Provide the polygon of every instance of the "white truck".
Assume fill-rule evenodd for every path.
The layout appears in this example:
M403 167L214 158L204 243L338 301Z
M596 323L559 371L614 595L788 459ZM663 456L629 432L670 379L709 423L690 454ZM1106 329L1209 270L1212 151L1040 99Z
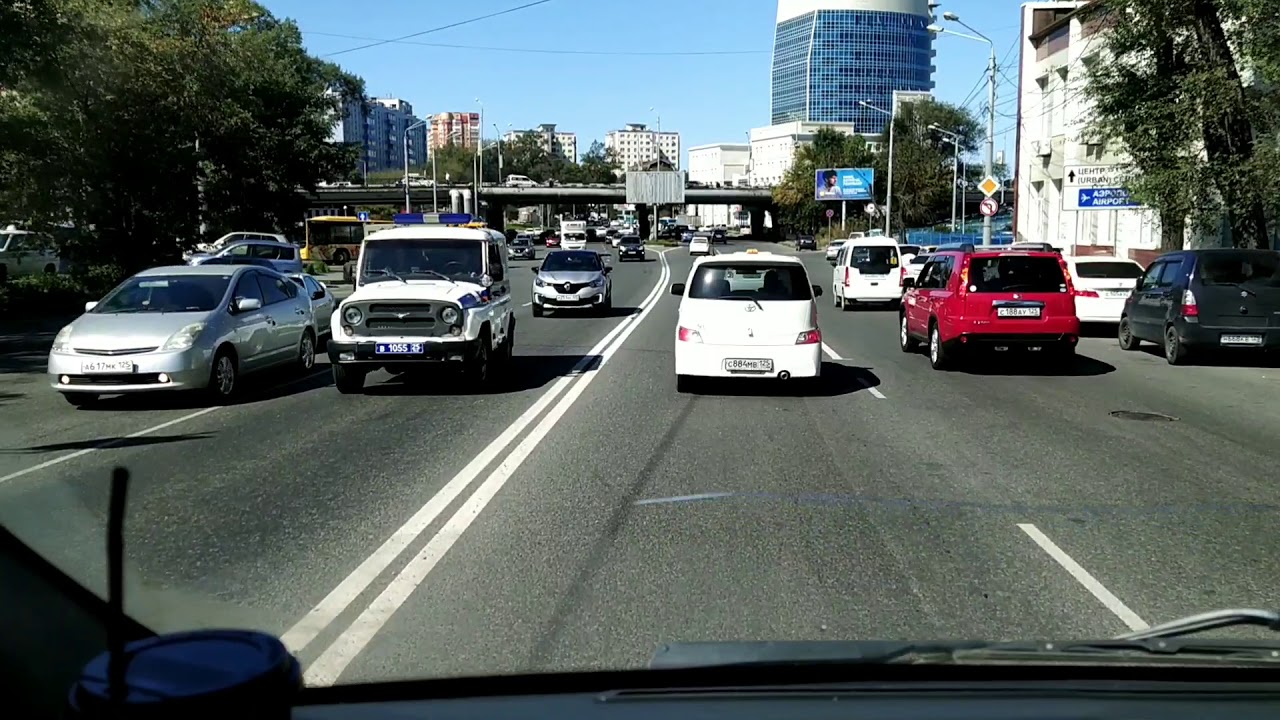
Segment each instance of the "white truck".
M361 246L353 293L339 305L330 317L331 339L326 343L336 388L343 394L362 392L367 374L380 368L396 373L456 368L478 389L488 389L509 369L516 329L505 235L492 229L423 224L397 226L367 234Z
M587 224L585 221L561 221L560 227L561 233L561 244L564 249L573 250L580 250L585 248L587 240L586 232Z

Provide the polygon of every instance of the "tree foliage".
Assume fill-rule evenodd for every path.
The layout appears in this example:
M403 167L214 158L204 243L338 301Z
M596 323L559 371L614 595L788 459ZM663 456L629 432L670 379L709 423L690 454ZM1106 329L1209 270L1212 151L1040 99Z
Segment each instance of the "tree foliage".
M1276 143L1276 121L1280 107L1274 86L1280 75L1280 33L1274 21L1274 4L1260 0L1104 0L1086 18L1104 27L1098 41L1105 61L1091 65L1086 92L1093 106L1089 123L1128 158L1127 187L1160 214L1163 249L1181 249L1187 220L1199 229L1212 231L1221 223L1227 227L1233 244L1240 247L1270 247L1268 216L1276 214L1280 175L1280 156Z
M235 229L288 229L302 217L305 203L295 189L345 175L354 162L353 150L327 141L342 98L362 97L362 83L336 66L306 55L297 25L274 18L263 6L248 0L21 0L19 8L39 6L51 17L27 22L57 37L57 42L35 42L25 57L0 69L0 78L6 78L0 107L0 214L35 227L69 223L87 232L74 252L81 260L113 262L130 269L168 259L203 237Z
M976 150L983 135L978 122L964 109L946 103L923 101L902 104L894 121L893 227L898 228L931 225L941 217L949 217L955 150L947 135L929 129L932 124L958 136L962 156ZM784 223L798 230L811 231L825 223L823 212L836 204L819 202L814 199L815 170L823 168L871 167L875 169L875 195L877 204L883 205L888 181L888 147L883 143L883 152L873 153L862 136L850 136L830 128L821 128L811 144L799 148L791 167L773 193ZM850 216L863 217L862 206L859 202L856 214L850 211Z

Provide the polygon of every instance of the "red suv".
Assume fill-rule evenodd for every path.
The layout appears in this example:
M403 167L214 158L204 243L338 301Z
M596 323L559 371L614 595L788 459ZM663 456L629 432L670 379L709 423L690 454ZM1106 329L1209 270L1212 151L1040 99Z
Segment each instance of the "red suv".
M904 352L914 352L921 341L927 342L932 368L943 369L962 352L982 348L1002 351L1016 348L1054 355L1060 361L1073 358L1080 331L1070 274L1060 254L1040 251L965 250L936 252L930 256L917 278L904 278L905 291L900 311L900 345Z

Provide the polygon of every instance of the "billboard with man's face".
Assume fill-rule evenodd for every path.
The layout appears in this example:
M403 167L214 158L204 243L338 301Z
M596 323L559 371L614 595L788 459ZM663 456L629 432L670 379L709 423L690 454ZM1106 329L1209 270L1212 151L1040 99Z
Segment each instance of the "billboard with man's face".
M845 168L841 169L817 169L815 180L815 199L819 201L842 200L871 200L874 184L874 170L870 168Z

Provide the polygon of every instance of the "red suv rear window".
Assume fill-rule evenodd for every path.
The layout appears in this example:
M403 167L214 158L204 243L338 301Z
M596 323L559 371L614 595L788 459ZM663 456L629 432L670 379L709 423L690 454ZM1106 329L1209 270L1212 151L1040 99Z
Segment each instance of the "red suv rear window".
M968 276L971 292L984 293L1010 293L1015 292L1038 293L1050 293L1065 292L1067 287L1062 268L1058 259L1054 257L1034 256L1003 255L999 256L976 256L971 258Z

